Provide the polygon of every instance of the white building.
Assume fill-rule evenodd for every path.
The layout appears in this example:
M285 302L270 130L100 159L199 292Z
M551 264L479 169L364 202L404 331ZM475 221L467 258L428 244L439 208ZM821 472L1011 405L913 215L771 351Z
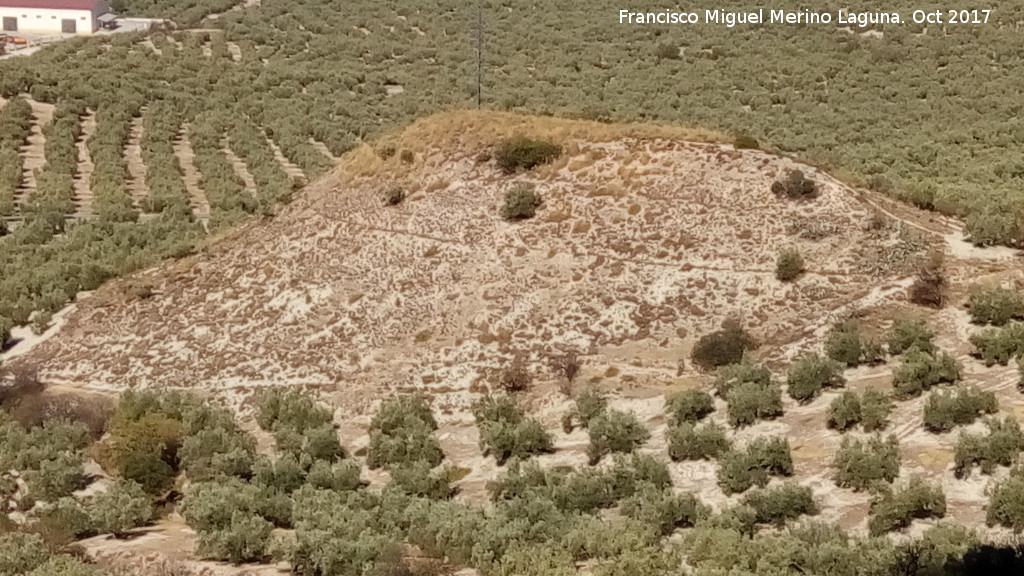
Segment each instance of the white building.
M21 33L52 34L75 34L88 35L96 31L99 26L98 18L109 11L108 0L0 0L0 22L2 22L2 33L10 35Z

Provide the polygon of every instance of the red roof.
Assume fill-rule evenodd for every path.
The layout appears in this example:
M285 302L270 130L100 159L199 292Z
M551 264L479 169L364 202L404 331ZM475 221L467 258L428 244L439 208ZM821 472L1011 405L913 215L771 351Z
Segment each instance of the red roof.
M65 10L93 10L100 0L0 0L0 8L48 9Z

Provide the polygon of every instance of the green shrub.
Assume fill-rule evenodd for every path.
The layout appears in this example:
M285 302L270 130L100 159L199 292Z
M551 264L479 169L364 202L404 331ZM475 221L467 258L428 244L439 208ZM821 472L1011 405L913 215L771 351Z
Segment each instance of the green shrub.
M769 488L756 489L744 495L741 501L743 505L748 506L754 510L757 523L769 523L781 527L788 520L794 519L802 515L812 515L817 513L817 507L814 502L812 490L808 487L801 486L792 482L786 482L778 486Z
M783 414L781 389L777 385L771 384L766 386L752 382L746 382L731 388L726 397L728 417L730 424L737 427L751 425L760 419L773 419Z
M827 419L827 425L829 428L844 431L860 423L862 419L861 403L858 394L852 391L845 391L831 402L829 407Z
M270 387L260 395L257 401L256 411L256 421L263 430L271 431L282 428L287 428L301 433L309 428L314 428L332 423L332 412L327 408L318 404L308 395L291 389L276 387Z
M731 448L731 443L727 437L723 428L714 423L698 426L688 423L669 427L667 432L668 450L669 457L674 461L699 460L703 459L708 460L716 458Z
M776 195L792 199L807 199L816 197L819 191L817 184L814 180L808 178L799 170L790 170L784 179L776 180L771 186L772 193Z
M793 472L793 465L788 441L783 438L773 438L759 438L751 442L744 451L736 450L721 455L718 476L718 484L726 494L741 493L754 486L766 486L771 476L791 476Z
M650 438L650 433L639 421L634 414L615 410L607 410L590 420L588 427L590 442L587 452L591 465L597 464L604 455L615 452L628 453L638 448Z
M798 250L794 248L788 248L780 251L777 257L775 276L780 281L787 282L795 279L805 271L805 264L802 256Z
M313 463L304 481L315 488L338 491L351 491L362 487L365 483L360 479L361 469L359 464L349 460L333 464L319 459Z
M720 330L708 334L700 338L692 350L691 359L696 366L703 370L710 370L741 362L746 351L754 347L754 342L738 323L734 321L727 321Z
M976 347L975 355L981 358L986 366L998 365L1006 365L1014 357L1024 357L1024 322L1012 322L1005 326L989 328L970 335L969 342Z
M889 333L887 341L889 353L895 355L899 355L913 349L930 354L935 353L934 334L924 320L913 318L900 318L895 321Z
M1018 533L1024 530L1024 471L1016 467L1007 478L998 482L993 486L987 511L986 521L990 526L999 525L1012 529Z
M975 465L980 466L981 474L992 474L997 466L1011 466L1016 463L1019 453L1024 447L1024 435L1021 431L1019 423L1012 417L986 419L985 423L988 429L988 435L979 435L961 431L955 450L955 474L957 478L967 478Z
M929 396L924 408L924 424L926 429L932 432L948 432L956 426L973 423L981 415L994 413L999 409L994 393L981 390L974 386L967 387L933 391Z
M835 456L833 464L835 469L834 480L839 487L850 488L859 491L868 489L877 482L882 481L890 483L898 476L900 467L900 457L898 440L892 435L885 439L878 435L864 440L844 437L840 448Z
M605 395L595 388L589 387L580 392L575 401L575 415L582 427L587 427L592 419L605 412L607 408L608 401Z
M256 463L253 468L253 482L284 493L290 493L301 487L306 481L307 472L299 463L292 453L284 453L276 460L272 461L267 458L263 458Z
M753 362L745 357L741 362L720 367L717 371L715 383L716 394L720 397L725 398L731 388L747 382L754 383L766 388L771 382L771 372L764 366Z
M913 476L904 488L896 490L888 489L883 490L873 498L869 523L869 531L872 536L880 536L889 532L907 527L913 519L938 518L944 517L946 510L946 499L940 486L929 485L919 478Z
M401 464L411 464L419 460L425 460L432 468L440 463L444 456L439 444L432 432L438 428L429 406L423 398L416 396L400 396L384 402L370 424L370 441L367 450L367 465L371 468Z
M824 387L835 388L845 385L845 379L842 374L842 367L837 361L813 354L802 357L790 368L787 377L787 387L789 395L796 400L805 403L816 398Z
M53 501L69 496L84 485L84 476L81 456L75 454L63 453L54 458L40 462L38 468L26 471L24 475L25 481L29 488L29 493L35 501Z
M960 368L954 359L949 355L941 351L931 354L915 349L911 349L903 355L903 362L893 370L892 382L894 390L894 394L897 399L906 399L917 396L934 386L941 383L954 383L961 378Z
M523 184L516 184L506 192L503 205L501 211L502 218L506 220L517 220L528 219L534 217L537 208L541 203L541 197L532 186Z
M191 481L202 481L221 476L229 476L246 477L250 475L255 456L255 442L253 438L238 428L236 423L232 422L230 426L217 425L213 427L203 429L186 437L181 445L180 456L181 467Z
M480 445L485 455L493 455L499 465L503 465L511 457L523 459L535 454L551 451L553 447L553 442L551 437L537 420L527 417L513 398L506 396L486 396L475 402L472 408L480 433Z
M667 397L665 407L671 424L691 423L699 421L714 411L714 403L712 398L708 393L698 390L689 390Z
M96 567L83 561L68 555L58 555L56 556L51 556L48 560L31 571L26 573L26 576L106 576L107 573Z
M550 142L522 137L514 137L503 141L498 146L493 155L499 168L505 173L511 175L520 170L529 170L535 167L552 161L560 156L562 152L561 147Z
M425 460L419 460L412 463L393 466L390 470L391 480L391 485L402 493L414 496L438 500L451 498L458 490L451 484L455 479L456 470L447 466L435 472L431 470L431 466Z
M734 142L734 147L737 149L756 149L760 148L760 144L757 139L748 135L742 134L735 137Z
M889 395L881 391L870 389L864 392L861 399L861 423L865 431L869 432L882 430L887 426L889 417L893 406Z
M91 521L98 533L103 534L109 533L117 537L123 537L129 530L146 525L151 521L154 512L150 502L149 497L140 485L130 480L119 479L104 491L91 497L86 506Z
M384 192L384 204L387 206L395 206L403 202L406 196L404 189L399 186L391 186Z
M0 576L19 576L27 573L43 565L50 557L50 552L42 538L35 534L13 531L0 534Z
M1012 320L1018 320L1024 318L1024 300L1016 291L995 286L977 288L971 291L968 302L968 308L972 321L977 324L987 324L997 326L1004 326Z
M655 529L659 534L667 536L677 528L691 527L710 514L710 509L692 494L676 494L670 489L658 489L648 486L637 494L621 502L620 511L624 516L634 519Z
M64 497L38 511L38 519L54 526L58 526L67 532L71 540L92 535L96 530L84 505L74 497Z
M232 512L230 523L223 528L197 533L197 552L201 557L234 563L264 561L268 556L268 548L271 540L272 524L258 515L237 511Z
M828 357L846 366L856 366L863 363L873 364L885 360L881 347L877 342L867 339L862 335L859 323L855 320L847 320L837 324L829 334L825 343L825 352Z

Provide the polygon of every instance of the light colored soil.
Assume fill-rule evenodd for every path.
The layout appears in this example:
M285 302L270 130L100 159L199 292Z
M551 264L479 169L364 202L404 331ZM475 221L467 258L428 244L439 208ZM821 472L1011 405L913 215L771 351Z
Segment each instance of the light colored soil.
M273 152L278 162L286 173L291 177L306 178L301 168L290 161L282 152L279 147L271 138L267 137L267 141Z
M222 150L231 164L235 172L242 180L245 184L245 188L248 193L254 197L257 195L257 186L255 181L244 161L233 152L226 137L225 137L222 144Z
M310 138L309 141L312 146L319 152L325 156L332 160L332 162L337 162L338 158L333 155L328 147L323 142Z
M195 154L192 148L189 138L189 127L185 126L173 144L174 150L183 171L183 180L189 195L189 202L196 217L201 220L208 220L210 213L210 206L200 185L201 176L194 163Z
M162 55L162 50L156 47L152 40L147 38L141 42L142 45L149 49L153 52L158 55Z
M548 360L567 348L578 351L584 363L574 387L596 385L614 394L613 407L634 411L653 433L643 451L666 457L664 398L675 391L712 384L686 360L697 337L717 328L725 316L738 315L761 344L758 354L781 376L796 355L819 348L833 322L855 312L869 331L885 332L894 318L907 313L924 316L937 333L937 343L964 363L965 381L996 393L1003 413L1024 418L1024 403L1013 367L984 367L970 355L966 292L977 281L1024 284L1024 265L1015 251L966 249L959 224L850 188L819 170L772 154L686 140L703 136L669 128L616 126L488 113L447 113L418 122L391 142L416 154L413 164L381 159L366 145L344 156L335 173L311 185L269 223L249 224L196 256L143 273L157 289L149 300L129 299L116 281L81 299L56 334L18 357L38 364L46 380L68 387L116 391L128 386L183 385L206 391L214 401L250 412L252 395L267 386L302 386L336 406L342 442L352 452L367 444L366 426L382 398L402 392L429 394L442 425L437 434L450 461L471 471L459 482L462 498L481 500L502 469L481 454L469 404L492 386L500 369L521 357L537 380L522 402L555 436L556 452L539 458L544 466L586 465L587 431L561 432L559 419L571 407ZM826 409L838 392L829 392L805 406L786 398L783 418L731 432L740 445L760 436L785 435L792 446L798 482L813 488L824 518L863 534L870 497L834 486L830 463L843 435L825 428ZM923 398L898 403L889 430L901 440L902 479L917 474L944 486L951 519L996 535L1000 532L983 527L986 490L1007 471L961 480L952 477L952 449L959 432L937 435L923 431ZM505 177L492 162L477 162L479 153L511 133L553 138L565 147L563 157L530 173ZM917 265L929 246L945 251L950 305L938 312L912 307L906 294ZM739 497L726 497L716 483L716 462L670 463L674 484L720 509ZM544 199L534 220L509 223L498 217L504 192L517 183L534 184ZM771 182L795 167L819 181L821 196L807 203L782 200L769 193ZM810 271L791 284L774 278L776 254L786 245L799 248ZM849 389L889 388L893 362L846 371ZM395 184L409 193L400 206L384 207L380 195ZM878 211L891 223L878 230L867 226ZM725 423L725 404L719 400L712 420ZM814 240L803 232L822 225L828 232ZM916 521L909 533L917 533L932 522ZM385 476L365 473L378 486Z
M30 99L29 101L33 112L33 122L30 134L25 145L20 149L23 162L23 176L22 185L15 194L15 203L20 206L25 203L30 195L35 191L37 185L35 175L35 171L42 168L45 164L45 137L42 130L52 122L55 109L55 105L38 102Z
M242 55L241 48L235 43L231 42L227 42L226 46L233 60L237 62L242 60Z
M144 200L150 195L147 183L147 169L142 157L141 144L144 128L144 108L140 116L132 119L130 135L125 151L125 160L129 174L128 185L135 206L139 207Z
M74 218L88 218L92 213L92 207L93 195L90 187L90 183L94 167L88 147L88 142L95 133L97 127L94 112L90 111L82 119L82 134L77 141L78 155L79 160L75 176L73 202L75 206Z

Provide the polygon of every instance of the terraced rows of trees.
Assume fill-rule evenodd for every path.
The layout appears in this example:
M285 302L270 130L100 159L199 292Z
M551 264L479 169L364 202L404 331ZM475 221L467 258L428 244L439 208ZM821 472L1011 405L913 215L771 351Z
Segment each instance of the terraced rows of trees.
M151 35L152 51L138 34L76 39L49 46L36 55L0 62L0 95L9 99L21 94L71 110L96 112L105 153L92 143L89 151L99 158L97 221L70 227L57 237L31 222L7 237L0 258L0 318L22 324L32 311L51 311L54 291L72 297L77 290L186 249L201 236L185 213L180 175L167 155L166 144L147 136L151 195L139 209L152 213L176 212L155 221L134 221L117 181L116 138L104 134L123 129L123 115L151 111L145 121L161 139L191 126L200 135L197 162L216 225L231 225L250 213L266 214L295 187L270 161L259 132L272 139L309 180L323 174L332 163L310 140L320 141L337 157L356 143L439 109L474 105L476 94L476 10L471 4L433 0L364 2L342 7L324 0L273 1L233 11L231 0L123 0L114 6L120 12L170 18L183 28L201 25L205 31ZM826 26L718 27L673 28L617 25L618 8L607 1L565 6L557 12L516 0L482 3L486 32L482 99L486 106L614 121L668 121L717 128L840 171L853 180L928 208L964 217L972 239L980 245L1020 241L1024 155L1013 93L1023 60L1013 23L1024 18L1013 2L995 1L990 25L923 30L913 25L885 28L881 37ZM15 98L2 113L0 213L11 214L11 190L19 176L13 153L26 134L21 100ZM257 204L239 194L237 178L226 171L215 133L225 129L232 147L258 181ZM54 214L65 195L68 154L53 159L42 193ZM52 130L56 147L68 147L74 120L67 119ZM900 2L884 6L863 0L849 9L925 8ZM721 9L742 9L740 0L726 0ZM40 271L44 285L27 278L28 270ZM796 8L796 1L785 0L776 8ZM60 261L95 264L61 266ZM241 52L237 63L228 45Z
M716 409L711 394L688 390L667 400L669 457L643 449L651 434L633 414L613 408L611 399L594 388L581 388L565 423L587 428L592 466L569 470L542 466L535 457L555 450L551 434L522 408L515 392L482 397L473 407L482 453L495 459L502 472L487 487L491 505L454 498L467 471L448 461L437 437L438 423L430 406L421 396L399 396L382 403L369 425L369 444L352 455L341 443L331 410L301 393L272 387L257 399L256 424L273 438L273 456L263 452L230 412L187 392L128 391L117 401L49 395L27 372L19 372L0 400L0 493L26 516L20 523L0 515L0 558L5 576L102 573L66 553L76 540L98 534L125 537L175 508L195 531L199 556L231 562L287 561L295 574L329 576L380 574L434 574L469 566L486 575L575 575L581 561L596 575L678 575L683 561L700 574L829 574L856 576L902 574L971 574L985 560L976 533L941 521L918 538L890 540L886 534L906 529L915 519L943 519L947 503L941 487L913 476L899 481L900 445L893 435L847 436L832 462L837 487L873 493L867 536L854 537L815 517L828 504L815 491L790 479L796 472L787 439L768 436L739 444L729 430L707 422ZM992 419L988 435L961 434L956 463L965 478L978 463L984 475L1017 462L1024 438L1016 421ZM716 509L672 481L671 461L717 459L719 487L737 499ZM1024 474L1018 465L992 485L988 522L1016 529L1024 528ZM771 373L749 360L719 369L715 388L732 404L746 384L773 380ZM90 491L82 465L93 457L113 479ZM905 355L931 347L931 338L924 334ZM369 484L366 469L386 469L386 478ZM905 334L911 321L906 321L889 336ZM183 496L174 508L162 504Z

